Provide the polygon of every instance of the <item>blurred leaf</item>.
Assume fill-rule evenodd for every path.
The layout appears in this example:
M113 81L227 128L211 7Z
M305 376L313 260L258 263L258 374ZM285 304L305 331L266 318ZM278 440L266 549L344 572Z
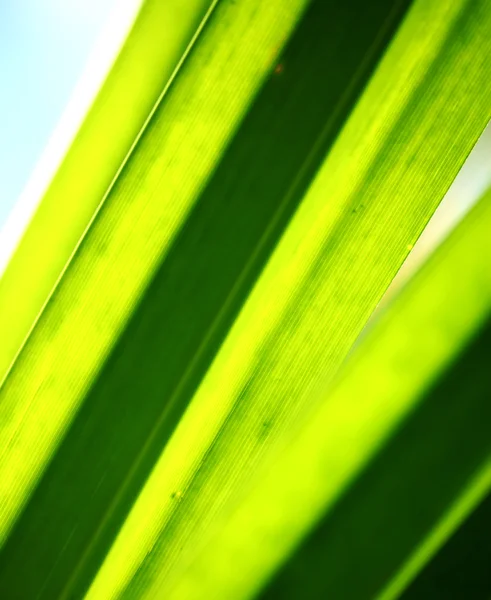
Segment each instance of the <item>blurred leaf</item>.
M315 528L293 553L264 593L265 598L298 598L330 597L394 599L491 488L491 455L489 385L488 365L491 352L491 237L491 193L487 194L367 333L324 402L275 469L275 474L254 493L274 505L277 516L267 524L267 537L289 530L290 548L299 540L292 535L295 527L299 533L316 522ZM280 491L280 479L291 471L300 473ZM250 535L266 535L256 529Z
M486 498L480 502L476 509L468 515L465 521L441 547L436 555L427 563L422 571L401 595L404 600L414 599L429 600L438 596L463 598L467 597L478 598L488 598L491 587L491 574L489 568L491 561L491 539L490 534L491 512L491 494L489 490ZM481 469L481 475L483 479L489 475L490 470Z

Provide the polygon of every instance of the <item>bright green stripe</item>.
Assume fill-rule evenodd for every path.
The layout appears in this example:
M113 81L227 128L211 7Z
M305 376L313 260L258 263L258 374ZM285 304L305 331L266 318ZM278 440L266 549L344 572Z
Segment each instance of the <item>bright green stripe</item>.
M399 296L359 346L330 392L320 394L325 400L309 417L270 469L259 474L252 492L241 502L207 543L195 561L180 574L180 582L172 592L172 598L207 598L212 590L215 598L250 597L276 566L288 556L303 535L334 503L357 473L367 464L398 424L415 406L422 395L489 315L491 310L491 237L491 193L487 198L471 213L429 263ZM424 545L422 551L427 551L448 535L459 519L478 499L489 482L488 471L484 470ZM231 565L240 565L240 569L233 570ZM419 554L418 565L425 559Z
M96 372L128 318L159 261L166 252L250 103L251 99L271 69L278 51L294 26L306 4L306 0L281 1L238 0L219 3L188 59L159 105L140 140L112 188L10 372L0 392L0 498L0 540L4 538L78 407Z
M409 584L438 551L491 489L491 459L486 462L459 497L419 546L383 591L377 596L377 600L396 600Z
M376 65L391 35L380 36L380 27L394 34L394 22L408 3L403 0L394 15L392 0L367 6L364 0L350 0L350 5L315 2L304 15L281 58L285 73L272 73L262 87L171 248L159 266L136 310L87 394L81 407L0 553L0 592L30 598L41 590L43 599L79 596L88 588L155 462L204 375L243 302L303 196L307 184L325 156L319 146L331 146L355 103L352 92L359 96L368 79L367 67ZM332 58L349 53L342 65ZM347 27L354 29L349 39L343 34ZM29 578L18 578L21 572L29 572Z
M257 501L245 525L240 515L207 547L206 540L235 506L257 468L280 447L295 419L309 409L321 373L328 379L337 369L392 277L456 174L490 116L491 78L482 58L490 50L491 42L485 34L491 23L491 12L484 2L445 2L421 0L413 9L297 212L154 470L88 594L88 598L123 597L188 597L239 598L250 593L285 550L286 540L259 547L251 531L277 519ZM285 479L305 465L298 463L281 474ZM186 563L195 559L194 567L186 572Z
M15 208L16 213L30 209L23 200L39 205L4 273L0 277L0 381L2 380L71 255L139 132L186 49L207 9L211 4L211 0L196 0L174 1L146 0L114 64L67 153L46 190L42 188L29 189L29 198L22 198L20 205ZM43 170L57 166L42 163ZM1 235L8 237L11 231L4 230Z

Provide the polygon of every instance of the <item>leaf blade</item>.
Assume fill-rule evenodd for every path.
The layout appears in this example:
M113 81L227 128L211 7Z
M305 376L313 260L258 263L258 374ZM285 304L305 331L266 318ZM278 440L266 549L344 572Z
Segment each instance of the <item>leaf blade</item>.
M319 192L316 209L313 201L310 207L311 213L308 212L308 194L295 218L298 220L292 222L291 229L285 235L277 250L278 254L274 255L263 274L264 279L258 283L258 288L262 285L261 295L254 289L243 312L239 317L228 339L227 339L218 356L216 361L204 381L202 389L197 392L189 412L180 423L176 433L162 456L161 464L157 466L150 482L138 502L111 554L110 553L108 561L114 560L114 565L121 567L121 561L128 560L128 565L136 569L134 561L142 560L131 556L134 550L136 554L135 544L138 538L141 544L142 557L147 552L152 551L152 559L149 558L147 572L138 571L142 582L141 590L137 581L127 594L146 594L152 595L157 592L165 595L166 593L184 593L183 589L186 589L186 594L196 593L198 598L200 593L206 593L198 590L203 590L203 586L212 581L215 583L223 576L225 581L227 576L224 573L227 569L217 572L221 567L217 566L214 572L209 560L202 554L203 564L210 568L210 572L200 571L200 578L189 584L193 592L184 587L186 584L181 581L182 572L179 569L184 569L184 565L174 569L173 560L179 561L177 548L185 542L191 546L193 545L189 540L197 540L196 528L201 528L200 533L204 536L204 530L213 518L216 523L220 518L217 516L220 511L222 515L232 508L234 502L230 501L230 507L223 508L220 505L225 495L229 492L227 478L233 481L240 471L243 482L246 474L249 474L256 464L251 457L257 450L250 450L251 454L243 455L239 454L239 449L243 453L252 434L250 432L259 432L274 410L269 408L266 402L263 408L260 401L256 402L258 394L272 394L273 385L278 398L291 397L291 381L288 371L295 360L298 361L300 356L304 359L306 350L301 350L307 339L316 352L319 344L314 335L310 339L309 336L315 329L314 327L304 326L303 337L300 335L295 339L295 345L291 344L294 336L289 337L288 332L283 336L288 341L289 352L281 357L280 368L273 360L269 362L268 384L264 375L261 382L265 388L261 389L260 385L252 392L246 383L249 377L254 381L254 386L258 380L254 381L254 365L265 363L264 354L258 359L254 352L261 347L262 341L268 335L268 328L275 329L276 323L282 323L280 315L288 314L288 310L284 310L285 304L289 301L287 290L296 289L297 284L292 282L298 277L299 285L308 279L303 269L310 261L305 258L309 251L315 256L316 246L321 239L325 239L327 230L330 234L334 231L338 213L347 218L342 211L347 207L352 208L348 201L344 204L333 202L333 213L326 216L327 210L324 208L324 214L317 207L320 205L323 197ZM447 10L452 10L448 7L435 4L431 8L437 12L442 9L438 26L441 27L439 39L435 39L435 32L429 33L419 28L413 44L416 45L409 51L412 45L408 38L414 38L415 30L406 29L404 43L391 56L393 70L400 69L398 52L408 51L408 60L413 65L421 61L421 56L415 57L413 48L421 46L421 40L417 37L427 35L428 53L426 57L428 62L420 71L413 74L414 95L409 92L400 106L392 106L393 113L391 114L400 129L402 119L408 119L408 129L415 127L413 135L416 138L415 147L425 138L432 139L431 149L419 157L423 160L417 165L422 170L412 179L412 175L416 172L408 170L409 165L414 166L414 148L412 150L404 147L407 141L405 133L397 133L399 144L395 144L393 138L385 147L381 140L385 155L381 154L378 159L383 158L376 167L380 167L380 162L386 161L386 156L390 149L394 152L391 158L395 162L390 167L385 164L387 170L382 172L387 174L388 197L393 201L394 188L390 186L404 186L399 180L396 184L396 177L399 177L401 173L396 174L394 164L404 162L405 157L409 164L404 164L407 186L412 187L411 202L417 202L417 197L424 192L425 202L431 201L434 190L428 190L428 181L435 185L435 189L440 185L447 175L449 184L455 173L450 174L446 161L449 157L443 153L445 159L440 158L440 150L437 151L433 144L437 134L442 136L437 143L442 143L441 149L448 147L449 142L442 139L450 132L442 132L440 130L443 123L447 123L450 113L455 117L454 107L459 103L455 102L442 121L434 120L430 114L430 105L438 97L438 109L433 106L434 111L441 117L449 98L455 98L455 90L450 77L462 69L462 72L467 71L473 61L471 57L474 53L467 47L466 57L469 59L469 64L465 61L461 62L461 28L465 22L468 27L464 42L471 45L473 36L469 33L474 27L480 26L477 19L469 14L468 5L460 5L453 15L454 21L449 23ZM397 217L389 212L388 223L395 229L395 222L402 223L405 218L404 225L401 225L401 229L406 235L414 227L419 233L421 225L417 225L416 215L425 220L412 205L407 213ZM366 219L357 232L356 243L353 241L353 248L360 248L360 241L370 233L374 246L380 246L380 243L372 233L380 223L380 213L372 212L371 219ZM345 252L339 263L343 264L342 274L345 276L345 265L356 260L347 248L352 241L346 239L346 229L339 235L339 240L343 239L343 248L340 242L334 246L340 253ZM304 315L310 310L305 303L297 310L303 314L298 318L307 323L309 318L318 322L321 312L316 306L317 296L311 293L310 297L306 292L311 306L314 306L310 314L315 316L308 317ZM354 187L352 182L347 183L347 169L340 175L338 181L334 183L326 178L323 183L326 186L321 192L326 193L327 189L333 190L335 183L343 181L345 200ZM364 299L361 301L354 299L359 288L355 287L345 305L350 306L351 312L360 309L369 312L370 300ZM421 18L421 22L426 22L422 15L427 16L428 5L417 5L420 12L411 23L411 27L416 27L415 23ZM226 416L218 418L207 432L203 431L210 423L210 414L219 414L219 411L223 411L223 415L234 415L229 422ZM319 233L312 233L312 229L306 237L305 233L308 229L305 224L308 222L309 216L316 221ZM341 279L333 277L333 269L329 270L329 284L332 290L338 289ZM209 446L212 453L219 442L225 444L213 458L207 453L207 440L216 440ZM398 247L402 254L408 243L414 242L415 237L397 241L397 234L393 240L397 246L397 243L402 245ZM239 405L240 394L247 395L247 407L233 413L234 406ZM137 529L143 527L143 523L152 533L148 535L154 538L144 540L138 534ZM172 493L177 493L176 490L181 491L185 495L177 507L172 505ZM331 345L338 341L338 335L346 341L346 330L341 330L334 338L326 333ZM475 52L481 55L483 41L479 33L476 40ZM359 271L356 271L356 276L360 276L366 266L366 261L358 258ZM382 132L390 131L390 125L386 125L386 114L379 118L384 120L384 123L379 122ZM221 433L220 418L222 418L227 429L226 441ZM242 585L247 588L248 583L245 582L246 574L240 582L227 580L232 585ZM385 258L380 255L374 262L384 266L379 268L382 270L386 263L384 263ZM193 481L193 470L201 469L202 476ZM338 174L331 165L336 163L331 154L330 176ZM182 474L186 461L188 461L189 479ZM165 532L166 522L170 523L168 533L154 533L160 527ZM429 131L421 124L424 120L422 114L427 114ZM106 564L107 571L105 575L110 580L115 574ZM368 169L363 173L370 185L372 174ZM239 593L237 588L227 589L226 593L235 595ZM483 108L485 117L479 128L481 131L487 121L486 109ZM448 135L451 138L457 153L458 144L453 134ZM196 455L192 458L190 446L196 444ZM286 346L277 340L274 343L277 348L283 349ZM343 293L349 285L353 285L353 279L349 279L349 283L344 283ZM428 64L428 81L422 77ZM298 327L297 314L294 319L290 316L288 318ZM339 155L339 163L345 162L346 155ZM329 313L332 321L336 321L336 312ZM457 118L454 125L461 127L461 118ZM309 365L316 363L311 354L309 356ZM354 152L351 146L350 155L358 151L361 155L363 151L358 148ZM462 151L461 161L471 148ZM360 103L368 111L368 115L374 114L367 106ZM183 556L182 565L192 558ZM378 95L383 86L380 80L376 83L381 86L377 90ZM333 297L323 289L323 297ZM164 498L160 505L154 498ZM325 280L317 273L316 278L319 281ZM303 265L298 253L303 252ZM276 422L282 424L280 418L276 418L279 412L275 416ZM374 142L367 136L367 145ZM281 300L278 300L279 293L274 290L281 290ZM394 85L394 78L390 78L390 85ZM388 107L394 97L387 100ZM431 66L432 61L436 61L437 66ZM389 211L388 205L384 205L384 210ZM476 81L474 77L469 77L469 81ZM267 280L266 277L270 277L267 285L263 283ZM152 522L151 510L153 513L155 521ZM482 83L486 78L484 69ZM469 97L473 96L475 92L469 92ZM193 555L194 547L188 551ZM402 90L407 82L401 83ZM218 512L211 513L211 507ZM251 441L251 449L256 442ZM215 465L220 465L220 473ZM93 590L97 589L97 579ZM367 118L365 110L363 111L364 118ZM203 446L199 447L201 437ZM185 432L185 427L189 427L188 432ZM363 157L361 157L361 165L363 166ZM371 286L365 281L368 289ZM419 198L427 209L427 205ZM189 503L186 510L187 497ZM484 97L490 92L484 92ZM348 130L354 136L353 130ZM441 198L441 192L436 195ZM320 224L323 217L326 220ZM288 263L288 273L285 271ZM227 401L225 395L230 395ZM221 407L217 404L223 401ZM177 528L182 528L178 534ZM213 593L218 593L215 587ZM332 228L325 224L327 221ZM237 483L235 489L240 488ZM149 578L150 583L144 581ZM278 381L287 383L278 384ZM488 102L484 101L482 107ZM475 140L477 135L471 137ZM462 114L467 114L467 109ZM361 228L366 225L366 230ZM384 92L387 92L387 88L384 88ZM119 546L117 553L115 548ZM97 598L97 592L93 591ZM213 481L210 474L215 478ZM254 455L256 459L259 454ZM409 104L409 109L405 103ZM366 307L363 302L367 302ZM277 330L281 329L281 324ZM123 558L126 553L127 558ZM460 97L463 100L464 95Z

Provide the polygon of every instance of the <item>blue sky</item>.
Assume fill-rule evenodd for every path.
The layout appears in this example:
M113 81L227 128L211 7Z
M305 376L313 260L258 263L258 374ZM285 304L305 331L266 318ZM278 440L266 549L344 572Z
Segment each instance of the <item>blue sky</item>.
M1 75L0 112L0 229L22 190L60 117L80 76L91 49L117 0L0 0L0 71Z

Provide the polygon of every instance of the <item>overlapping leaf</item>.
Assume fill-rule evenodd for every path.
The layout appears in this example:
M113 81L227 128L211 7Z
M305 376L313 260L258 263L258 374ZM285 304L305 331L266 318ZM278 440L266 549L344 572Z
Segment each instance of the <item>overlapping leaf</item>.
M0 589L4 595L25 598L80 598L89 587L88 598L240 598L254 594L318 516L343 490L414 400L415 394L464 341L487 309L489 280L481 273L484 258L470 263L467 320L417 365L415 375L396 383L379 364L394 341L386 325L377 326L382 341L360 344L352 375L324 402L325 392L376 305L455 176L490 117L491 77L485 57L490 51L491 9L484 0L418 0L405 15L408 2L353 2L224 0L215 4L195 2L176 39L184 45L195 23L203 25L122 166L1 387L0 533L4 543L0 563ZM150 64L141 111L112 142L104 134L125 119L118 115L104 128L99 120L135 68L135 61L158 37L160 3L149 2L127 43L128 74L122 75L116 66L88 120L86 139L81 134L55 181L3 283L6 308L26 280L26 252L47 230L44 218L60 204L64 189L76 189L81 174L91 194L76 219L70 209L51 225L58 232L62 219L75 223L69 236L57 235L43 256L35 297L25 305L5 356L10 355L81 232L76 229L93 211L122 160L146 110L170 76ZM349 386L372 386L382 417L350 445L364 421L348 403ZM370 576L397 587L414 569L374 559L361 593L372 592ZM312 479L325 464L300 465L315 447L336 456L327 488ZM106 169L95 175L79 161L103 137L100 153L112 152ZM428 311L449 282L447 267L437 270L434 295L424 295ZM412 560L407 551L415 542L401 536L399 561ZM384 396L390 383L399 395L389 408ZM286 447L301 422L307 427L291 448ZM287 505L294 486L305 505ZM489 251L482 228L473 223L475 237ZM49 256L62 247L65 253L53 264ZM400 299L393 320L407 308ZM104 92L113 98L104 109ZM480 280L479 295L472 284Z

